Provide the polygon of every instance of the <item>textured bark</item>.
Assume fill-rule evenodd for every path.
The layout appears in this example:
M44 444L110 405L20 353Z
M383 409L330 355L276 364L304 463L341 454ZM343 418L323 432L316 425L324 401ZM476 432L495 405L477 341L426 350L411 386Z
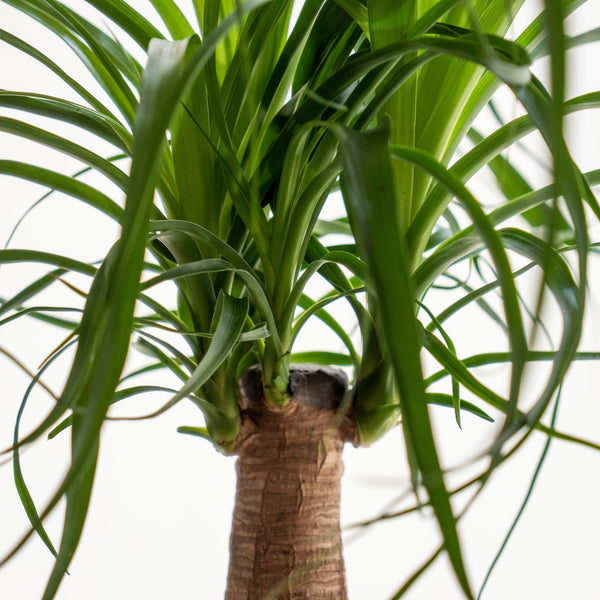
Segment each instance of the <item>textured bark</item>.
M226 600L299 599L342 600L347 599L339 522L340 480L343 469L341 454L344 441L355 438L350 418L335 415L347 384L343 373L331 369L295 367L291 372L290 385L292 400L285 407L270 409L263 401L260 383L260 370L250 369L241 380L243 417L242 431L236 447L238 481L232 529L229 573Z

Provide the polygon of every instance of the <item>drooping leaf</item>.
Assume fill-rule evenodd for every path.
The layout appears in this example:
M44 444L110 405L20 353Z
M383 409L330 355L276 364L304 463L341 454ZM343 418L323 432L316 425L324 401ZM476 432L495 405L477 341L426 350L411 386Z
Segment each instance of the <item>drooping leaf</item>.
M415 316L415 302L410 281L410 269L407 250L403 242L405 232L399 229L399 216L396 201L387 131L382 129L366 134L361 134L345 129L337 128L336 134L339 138L343 166L342 187L351 223L364 259L370 269L370 283L376 296L381 314L380 333L394 371L399 393L404 428L421 474L444 539L445 546L457 578L467 597L473 598L464 567L454 516L441 472L426 404L423 379L419 355L421 346ZM402 330L402 337L396 334Z

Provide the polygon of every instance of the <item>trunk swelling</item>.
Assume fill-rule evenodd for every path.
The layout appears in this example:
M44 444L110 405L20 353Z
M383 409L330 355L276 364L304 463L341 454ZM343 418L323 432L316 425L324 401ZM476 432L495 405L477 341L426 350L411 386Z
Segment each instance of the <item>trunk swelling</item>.
M343 469L341 455L344 441L353 436L349 418L335 417L347 383L343 373L329 369L296 367L292 370L290 379L292 399L286 407L270 408L263 403L260 382L260 370L253 368L241 380L243 416L243 428L235 450L239 455L237 465L238 482L232 528L230 561L226 600L299 599L344 600L347 596L339 524L340 480Z

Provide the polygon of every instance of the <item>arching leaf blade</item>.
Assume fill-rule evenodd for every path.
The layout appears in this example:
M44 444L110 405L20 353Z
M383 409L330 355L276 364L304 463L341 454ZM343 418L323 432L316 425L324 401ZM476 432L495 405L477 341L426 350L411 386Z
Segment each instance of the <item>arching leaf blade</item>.
M119 222L122 215L122 208L105 194L101 192L92 186L73 178L51 170L21 162L9 160L0 160L0 173L37 183L53 190L62 192L82 201L99 210Z
M168 236L169 232L180 232L185 233L216 250L223 258L231 263L237 269L237 273L247 287L262 317L267 323L271 337L278 351L283 351L274 315L263 284L252 268L238 252L215 234L203 227L191 222L176 220L152 220L149 226L150 230L158 236Z
M342 175L342 188L351 223L364 258L370 269L371 281L381 312L382 325L380 333L384 341L399 389L404 428L409 437L408 443L412 449L444 539L445 546L457 578L466 596L473 599L465 570L450 499L444 483L428 412L420 360L421 343L415 316L415 303L412 291L407 250L403 242L404 232L400 231L388 142L388 133L384 128L363 134L339 127L334 130L340 141L340 151L344 168Z
M484 242L491 255L501 286L503 303L510 344L510 348L514 358L512 365L510 384L510 401L515 411L519 396L521 379L523 372L525 359L528 349L515 282L502 240L494 228L493 224L473 195L467 189L459 178L427 153L415 148L406 148L394 147L393 151L394 155L413 162L434 177L455 196L463 205L474 223L474 229Z
M127 176L111 162L82 146L62 137L24 122L0 116L0 131L12 134L24 139L28 139L73 157L101 173L123 190L127 188Z
M15 421L13 441L13 473L15 485L22 504L33 528L55 558L58 554L39 516L37 509L27 486L22 472L20 459L19 436L19 432L22 416L30 394L33 389L38 382L45 368L43 367L33 378L26 391L18 411Z
M152 417L162 413L169 409L180 401L202 388L228 357L239 340L248 315L249 304L247 298L236 298L223 293L221 312L214 334L206 352L191 375L187 378L182 388L175 394L161 408L146 417ZM216 406L204 400L196 401L203 412L214 440L220 443L233 442L239 431L239 409L235 406L230 405L231 398L221 398Z
M131 36L142 49L146 50L151 39L156 38L163 38L162 34L148 21L127 3L123 0L85 0L90 4L99 10Z
M32 250L10 249L0 249L0 264L4 264L25 262L34 262L52 265L64 269L82 273L88 275L94 275L97 269L91 265L68 257L47 252ZM49 281L44 280L44 285Z
M0 90L0 106L11 108L47 117L72 124L82 129L98 136L125 152L130 153L131 149L131 134L120 122L110 115L102 112L98 112L73 102L50 96L24 92L15 92Z
M95 97L91 92L70 76L57 64L44 54L31 45L6 31L0 29L0 39L32 57L51 71L61 79L79 95L84 100L91 106L95 108L99 113L109 115L110 111L99 101ZM29 14L31 8L19 2L12 2L9 0L8 4L12 4Z

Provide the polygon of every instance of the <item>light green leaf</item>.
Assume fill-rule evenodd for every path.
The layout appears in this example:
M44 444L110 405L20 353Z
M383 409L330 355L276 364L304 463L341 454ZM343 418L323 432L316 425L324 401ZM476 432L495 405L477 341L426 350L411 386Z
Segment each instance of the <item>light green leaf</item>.
M174 40L186 38L194 33L193 29L177 5L173 0L151 0L152 4L167 27Z

